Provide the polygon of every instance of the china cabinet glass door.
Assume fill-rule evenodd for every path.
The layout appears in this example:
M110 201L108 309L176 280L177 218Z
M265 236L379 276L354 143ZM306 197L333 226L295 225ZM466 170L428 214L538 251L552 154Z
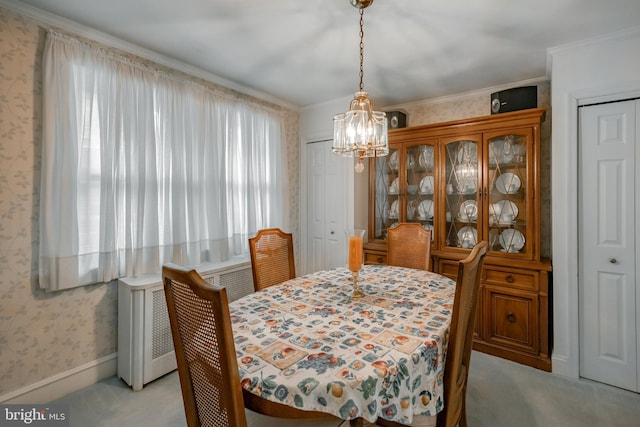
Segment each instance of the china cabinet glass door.
M432 241L434 237L434 223L436 208L436 203L434 199L436 184L436 180L434 172L435 164L435 149L434 145L427 143L421 143L406 146L406 165L407 187L407 222L418 222L425 228L432 231Z
M397 146L390 146L389 155L384 157L378 157L374 159L375 169L375 185L373 220L374 224L374 235L368 238L378 240L386 240L386 230L394 223L398 221L400 212L400 162L400 152Z
M434 196L436 187L435 176L435 140L426 143L390 145L390 155L374 159L375 175L375 185L373 219L375 240L386 240L387 229L394 226L400 222L419 222L427 229L433 230L435 206Z
M479 241L482 230L478 225L481 218L481 194L480 190L481 170L481 136L467 136L449 141L444 141L445 199L445 226L444 247L469 249L474 247Z
M532 136L530 129L526 129L521 132L516 131L508 134L486 135L486 140L488 144L487 180L488 198L488 234L489 250L512 254L531 254L530 224L532 223L530 201L531 188L528 174L530 159L529 147Z

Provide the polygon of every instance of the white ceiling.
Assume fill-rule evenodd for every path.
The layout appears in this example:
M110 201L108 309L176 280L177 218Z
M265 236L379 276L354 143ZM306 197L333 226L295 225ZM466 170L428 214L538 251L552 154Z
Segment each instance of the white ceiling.
M346 0L22 0L20 2L87 26L193 66L289 105L303 107L352 95L359 85L358 11ZM640 25L640 0L377 0L365 10L364 69L364 86L378 106L399 104L539 78L546 75L547 49L595 37Z

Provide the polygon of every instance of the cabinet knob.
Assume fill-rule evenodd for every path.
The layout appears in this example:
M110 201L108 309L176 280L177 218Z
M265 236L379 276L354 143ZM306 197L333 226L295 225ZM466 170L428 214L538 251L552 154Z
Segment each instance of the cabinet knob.
M506 275L506 282L511 283L512 283L516 280L514 278L510 273L507 277Z
M513 312L509 312L506 317L509 322L511 323L515 323L516 319L515 314L514 316Z
M382 257L378 257L377 260L378 263L382 263L383 262L383 258Z
M610 258L609 261L611 264L616 264L617 262L618 261L614 258Z

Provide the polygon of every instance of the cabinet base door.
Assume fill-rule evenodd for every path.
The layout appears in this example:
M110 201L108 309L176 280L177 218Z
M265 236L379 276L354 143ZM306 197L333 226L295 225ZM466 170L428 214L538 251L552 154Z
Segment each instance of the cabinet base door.
M486 307L486 330L485 339L488 343L492 343L532 353L538 353L538 326L537 322L538 304L538 297L536 293L503 289L487 286L485 289Z

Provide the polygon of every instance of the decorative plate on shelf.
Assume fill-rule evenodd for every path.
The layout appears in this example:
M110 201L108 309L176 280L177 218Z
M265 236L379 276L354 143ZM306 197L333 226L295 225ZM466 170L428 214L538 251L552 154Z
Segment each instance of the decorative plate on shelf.
M433 214L434 210L433 205L433 201L428 199L426 199L421 202L418 208L418 218L422 220L429 219L433 218Z
M517 205L513 202L509 200L501 200L496 203L491 205L490 210L491 215L495 215L497 219L498 218L507 219L510 217L510 221L515 221L518 215L519 211Z
M415 159L413 155L414 154L409 153L408 155L407 153L407 170L413 170L415 166Z
M523 234L518 230L510 228L503 231L500 235L499 240L500 244L505 252L519 252L524 246L525 242L525 238Z
M423 146L420 151L419 160L419 164L421 168L430 169L433 167L433 163L434 153L432 146Z
M466 200L460 205L459 212L459 219L462 221L476 221L478 212L477 208L477 204L476 200Z
M390 185L388 190L389 194L398 194L399 190L399 178L396 177L392 182Z
M514 194L518 192L521 186L521 180L517 174L509 173L503 173L496 179L495 184L497 191L503 194Z
M420 193L422 194L429 195L433 194L434 186L434 177L430 175L423 177L421 181L420 182Z
M389 162L389 166L391 170L397 170L399 166L399 153L396 149L390 156L388 162Z
M458 236L458 242L462 248L472 248L476 245L477 241L477 231L474 227L466 226L459 230L457 234Z

